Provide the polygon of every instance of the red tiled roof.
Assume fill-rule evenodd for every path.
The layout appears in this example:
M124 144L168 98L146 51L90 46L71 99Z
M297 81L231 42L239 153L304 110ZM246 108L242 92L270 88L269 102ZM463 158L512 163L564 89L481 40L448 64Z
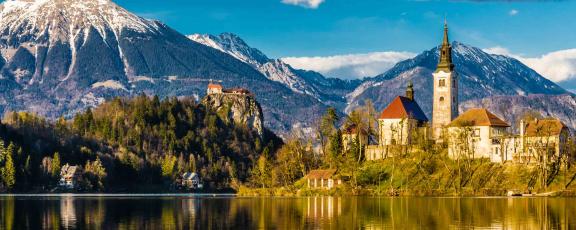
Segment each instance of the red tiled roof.
M382 112L379 119L395 119L410 118L415 119L419 121L428 121L428 120L424 113L416 102L415 100L411 100L408 98L401 96L397 96Z
M565 129L567 129L565 125L561 121L557 119L543 119L541 120L537 120L531 121L527 123L525 131L525 135L530 137L547 136L552 136L559 135Z
M208 86L209 89L221 89L223 88L222 85L219 84L209 83Z
M487 110L482 108L477 109L471 109L462 114L455 119L450 123L450 126L489 126L506 127L510 127L510 125Z

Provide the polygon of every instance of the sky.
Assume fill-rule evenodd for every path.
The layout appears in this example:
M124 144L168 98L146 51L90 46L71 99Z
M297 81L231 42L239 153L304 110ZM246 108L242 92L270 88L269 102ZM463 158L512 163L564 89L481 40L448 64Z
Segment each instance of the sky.
M444 18L448 21L451 39L496 53L515 56L555 82L565 82L573 80L576 89L576 1L537 1L523 0L487 1L477 0L473 1L459 0L449 1L403 0L218 0L114 0L117 4L145 18L158 19L184 34L202 33L217 34L224 32L231 32L239 35L250 45L259 49L272 58L280 58L297 67L317 70L328 75L345 78L356 78L370 75L388 68L396 62L438 45L441 39Z

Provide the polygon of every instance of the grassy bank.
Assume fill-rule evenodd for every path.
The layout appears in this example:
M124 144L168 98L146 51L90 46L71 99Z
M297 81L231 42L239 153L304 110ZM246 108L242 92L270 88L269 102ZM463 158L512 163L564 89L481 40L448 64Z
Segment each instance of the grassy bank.
M569 196L576 196L576 183L574 179L576 175L576 167L562 165L558 168L544 170L536 164L493 163L486 159L454 160L450 159L444 154L427 154L423 152L413 152L415 153L382 160L364 162L353 174L341 175L345 180L344 185L330 190L306 188L306 183L303 178L291 186L268 188L255 188L241 187L238 191L238 195L253 196L298 196L321 195L357 195L380 196L505 196L509 190L524 194L538 194L557 191L559 192L551 195Z

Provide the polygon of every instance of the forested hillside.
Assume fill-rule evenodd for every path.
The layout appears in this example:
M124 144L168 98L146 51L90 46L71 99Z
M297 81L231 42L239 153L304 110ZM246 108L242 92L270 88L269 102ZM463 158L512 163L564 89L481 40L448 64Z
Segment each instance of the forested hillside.
M168 189L176 177L187 171L197 171L209 189L227 189L246 179L253 163L262 153L267 154L273 153L282 142L272 133L265 129L262 138L256 131L244 126L220 119L216 113L191 99L180 99L173 98L161 101L156 97L152 98L142 95L131 99L115 99L105 103L96 108L77 115L71 120L60 119L53 123L41 117L23 112L6 114L0 127L0 136L4 143L0 147L0 164L2 179L2 191L46 191L54 188L59 177L60 169L64 164L79 165L84 169L82 188L88 191L163 191Z

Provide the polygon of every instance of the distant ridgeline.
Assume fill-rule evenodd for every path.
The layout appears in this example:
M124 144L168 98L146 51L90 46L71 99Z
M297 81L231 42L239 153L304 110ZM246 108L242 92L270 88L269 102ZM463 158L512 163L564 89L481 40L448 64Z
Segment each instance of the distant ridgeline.
M280 139L262 126L263 119L260 106L251 95L245 95L245 100L229 100L225 97L205 99L208 103L197 104L193 99L181 99L171 98L162 101L142 95L131 99L116 98L93 109L76 115L72 120L60 119L53 123L39 116L22 112L6 114L0 127L0 138L4 141L0 147L1 191L42 192L64 187L76 191L126 191L130 192L147 191L166 191L175 188L174 183L185 173L196 172L201 179L205 189L214 190L229 189L239 183L246 180L253 163L260 155L275 152L281 143ZM226 105L213 108L213 104Z

